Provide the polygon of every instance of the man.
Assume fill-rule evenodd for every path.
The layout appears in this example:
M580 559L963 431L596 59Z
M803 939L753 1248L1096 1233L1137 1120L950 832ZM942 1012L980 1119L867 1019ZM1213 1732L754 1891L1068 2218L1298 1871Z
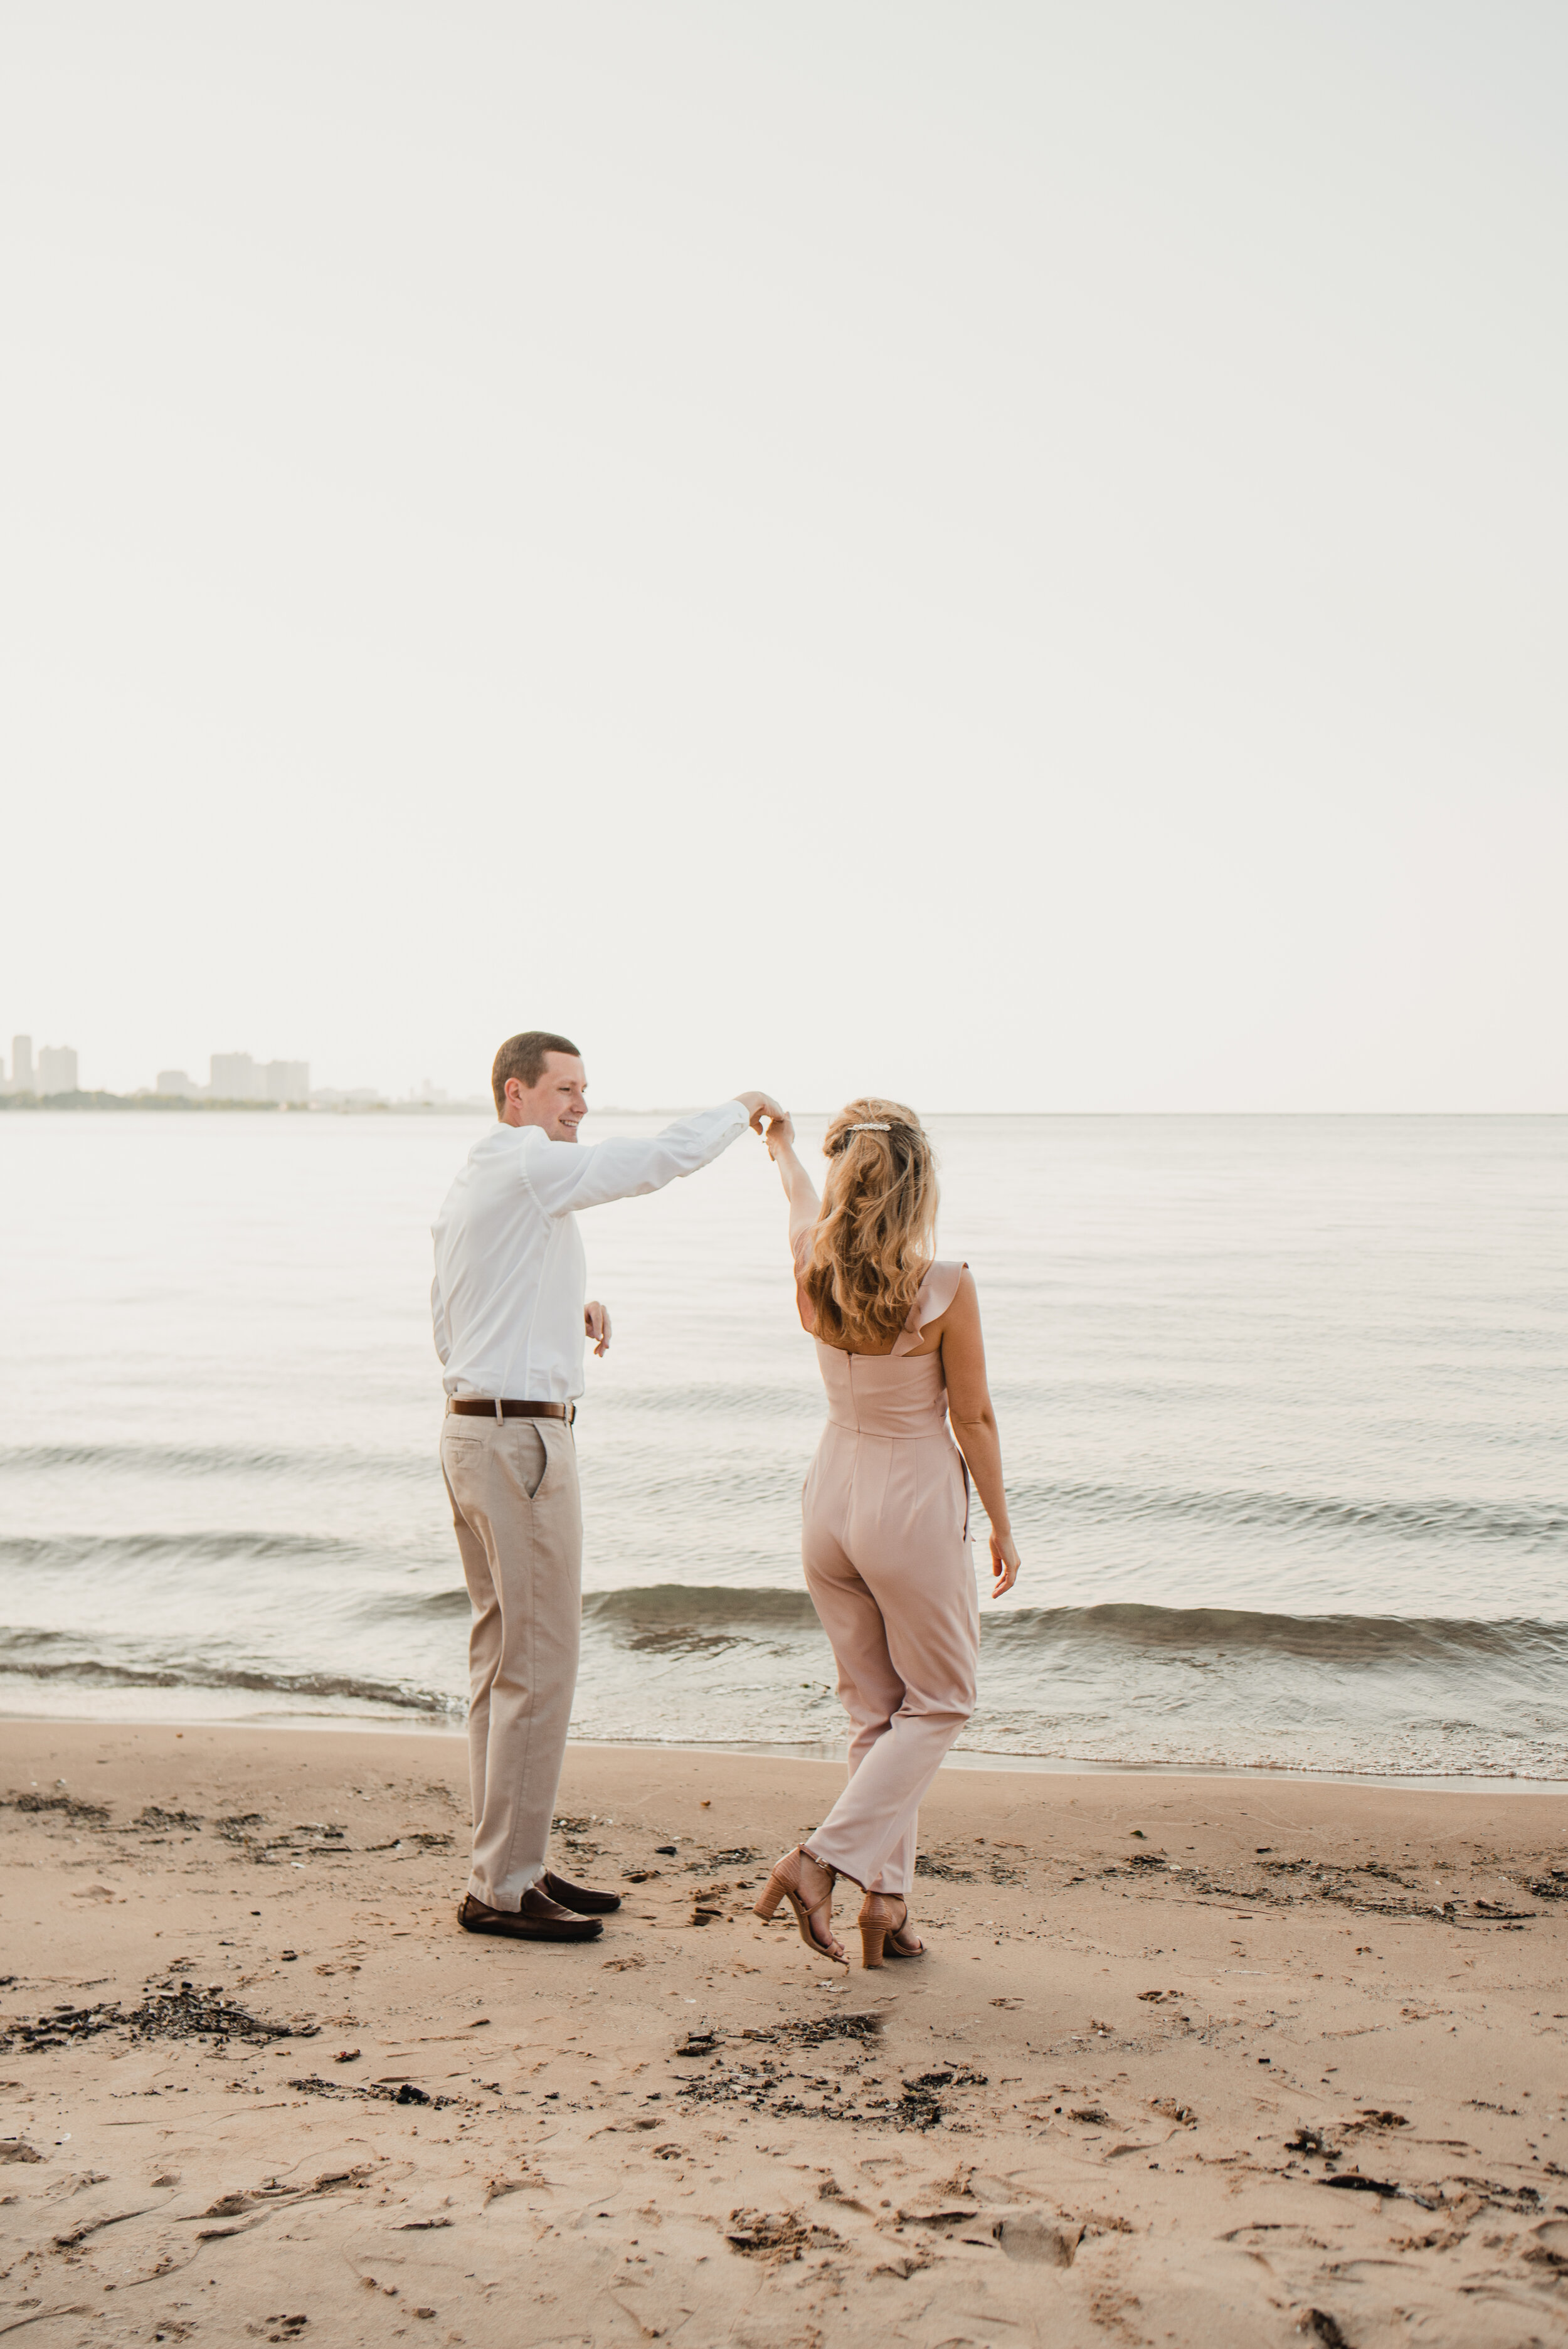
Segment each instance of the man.
M600 1301L585 1301L585 1264L574 1211L657 1189L712 1162L748 1126L781 1113L767 1094L754 1091L677 1122L653 1137L577 1144L588 1082L577 1047L560 1034L527 1030L500 1046L491 1073L499 1125L473 1145L435 1222L434 1334L448 1397L440 1456L471 1604L469 1738L473 1837L471 1876L458 1918L465 1930L534 1940L591 1940L620 1897L572 1885L546 1868L546 1850L574 1692L580 1640L582 1525L573 1423L583 1386L585 1336L602 1357L611 1343L611 1319Z

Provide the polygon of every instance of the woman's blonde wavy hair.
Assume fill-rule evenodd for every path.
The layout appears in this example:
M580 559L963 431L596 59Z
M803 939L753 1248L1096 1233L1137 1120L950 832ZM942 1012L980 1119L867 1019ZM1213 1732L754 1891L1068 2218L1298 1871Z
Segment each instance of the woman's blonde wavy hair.
M830 1123L822 1146L830 1165L801 1285L813 1308L815 1330L827 1343L884 1351L903 1330L934 1254L938 1189L935 1156L916 1113L900 1102L863 1096L847 1104Z

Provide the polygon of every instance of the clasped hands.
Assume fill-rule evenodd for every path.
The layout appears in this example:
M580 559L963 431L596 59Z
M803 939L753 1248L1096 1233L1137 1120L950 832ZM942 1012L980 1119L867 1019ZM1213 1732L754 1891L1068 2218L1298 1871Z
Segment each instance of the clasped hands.
M750 1128L766 1141L770 1150L776 1142L793 1140L793 1127L788 1112L770 1096L763 1092L741 1092L735 1096L748 1112Z

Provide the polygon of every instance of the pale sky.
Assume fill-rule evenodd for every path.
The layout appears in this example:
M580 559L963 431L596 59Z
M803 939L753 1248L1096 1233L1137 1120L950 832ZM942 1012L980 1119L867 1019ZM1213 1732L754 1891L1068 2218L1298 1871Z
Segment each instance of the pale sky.
M400 0L15 0L0 18L0 235L4 240L0 1032L78 1046L84 1083L124 1089L223 1049L311 1060L316 1082L481 1091L496 1042L534 1023L574 1035L604 1103L686 1103L755 1083L818 1107L867 1087L938 1109L1568 1109L1568 710L1563 689L1568 460L1568 13L1557 0L1030 0L400 5Z

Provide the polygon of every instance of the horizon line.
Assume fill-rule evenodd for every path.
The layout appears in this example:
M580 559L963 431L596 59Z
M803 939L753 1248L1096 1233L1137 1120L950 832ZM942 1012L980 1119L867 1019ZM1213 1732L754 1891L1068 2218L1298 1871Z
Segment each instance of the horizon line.
M927 1119L1033 1118L1116 1119L1194 1118L1303 1119L1561 1119L1568 1117L1568 1107L1551 1109L1435 1107L1409 1108L1199 1108L1057 1107L1025 1109L932 1109L921 1113ZM355 1103L288 1103L258 1100L215 1101L196 1097L188 1107L211 1114L293 1113L309 1115L494 1115L490 1102L477 1095L438 1102L387 1097ZM157 1094L147 1088L119 1094L107 1088L79 1089L73 1094L0 1093L0 1112L90 1114L112 1102L123 1110L167 1112L177 1102L185 1109L188 1097ZM679 1103L603 1103L590 1105L589 1116L679 1118L716 1105L711 1100ZM793 1118L829 1121L840 1112L836 1109L805 1108L789 1112Z

